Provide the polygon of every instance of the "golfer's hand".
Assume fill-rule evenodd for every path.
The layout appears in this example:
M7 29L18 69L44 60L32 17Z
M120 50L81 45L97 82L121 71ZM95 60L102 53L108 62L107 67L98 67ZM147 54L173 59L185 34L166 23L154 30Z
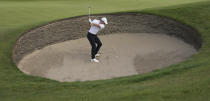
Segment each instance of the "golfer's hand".
M91 24L92 21L89 17L89 21Z

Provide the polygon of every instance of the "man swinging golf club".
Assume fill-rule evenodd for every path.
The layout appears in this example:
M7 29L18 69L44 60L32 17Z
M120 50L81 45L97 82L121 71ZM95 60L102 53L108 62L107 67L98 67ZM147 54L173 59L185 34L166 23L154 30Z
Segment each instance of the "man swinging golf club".
M97 63L100 61L95 58L96 56L100 56L100 54L98 54L98 50L99 52L101 45L102 47L102 44L100 40L97 35L97 33L101 30L105 28L105 24L108 24L107 19L104 17L101 18L101 20L94 19L93 22L90 18L89 16L90 28L88 32L87 37L90 43L92 48L91 51L91 62L97 62ZM97 47L96 45L97 43Z

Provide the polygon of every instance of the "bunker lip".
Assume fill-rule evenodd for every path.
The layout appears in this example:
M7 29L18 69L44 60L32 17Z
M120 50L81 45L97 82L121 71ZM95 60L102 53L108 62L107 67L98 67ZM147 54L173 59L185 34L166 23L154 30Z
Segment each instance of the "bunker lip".
M141 13L137 13L131 12L133 13L120 13L102 14L98 14L91 16L94 18L105 16L109 19L109 24L106 28L106 29L99 33L103 35L115 33L155 33L159 34L160 33L164 33L171 36L174 36L183 40L187 43L192 45L193 46L198 50L201 46L202 45L202 41L200 35L196 30L189 26L178 22L175 20L170 18L149 14ZM84 37L86 36L88 29L88 17L86 16L77 16L79 17L74 17L60 20L51 22L45 25L41 26L38 27L25 32L19 37L13 49L13 60L17 65L21 59L26 55L34 51L35 50L40 49L46 46L57 43L62 42L69 40L73 40Z

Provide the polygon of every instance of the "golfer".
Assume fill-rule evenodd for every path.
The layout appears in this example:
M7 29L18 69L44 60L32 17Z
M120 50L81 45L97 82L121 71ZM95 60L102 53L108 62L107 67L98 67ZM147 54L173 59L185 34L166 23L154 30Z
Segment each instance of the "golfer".
M93 22L89 17L90 26L90 30L88 32L87 37L90 43L92 48L91 51L91 62L97 62L97 63L100 61L95 58L96 56L100 56L100 54L98 54L98 50L99 52L101 45L102 47L102 44L100 40L97 35L97 33L101 30L105 28L105 24L108 24L107 19L104 17L102 17L101 20L94 19Z

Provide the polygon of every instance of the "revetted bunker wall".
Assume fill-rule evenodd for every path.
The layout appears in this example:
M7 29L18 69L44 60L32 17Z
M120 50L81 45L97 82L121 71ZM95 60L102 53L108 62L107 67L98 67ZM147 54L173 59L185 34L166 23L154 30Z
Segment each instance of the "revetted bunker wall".
M107 17L109 23L104 30L99 33L105 35L103 34L122 33L124 32L129 33L158 33L156 34L162 33L173 36L175 36L182 39L186 42L192 45L197 49L201 48L202 41L200 35L197 31L190 27L186 25L180 23L174 20L167 18L154 15L137 13L119 13L115 14L104 14L91 16L94 18L99 18L103 16ZM68 40L72 40L77 39L82 37L86 37L86 35L88 31L89 26L88 21L88 17L86 16L78 16L80 17L75 17L61 20L52 22L50 23L37 28L32 29L23 33L19 38L16 43L13 50L13 59L16 64L18 64L21 59L27 54L32 52L37 49L40 49L48 45Z

